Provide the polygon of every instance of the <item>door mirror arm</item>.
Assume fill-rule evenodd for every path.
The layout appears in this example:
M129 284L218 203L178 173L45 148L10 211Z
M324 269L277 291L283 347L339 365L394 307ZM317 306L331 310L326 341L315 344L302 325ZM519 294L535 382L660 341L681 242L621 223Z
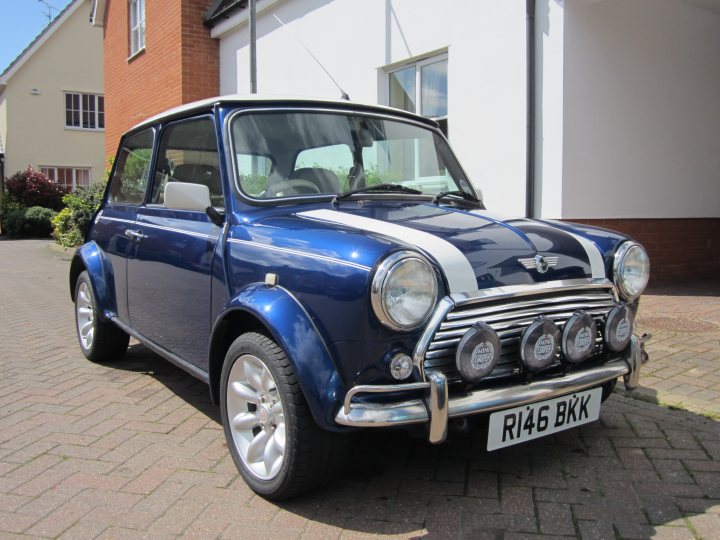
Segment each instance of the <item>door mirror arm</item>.
M225 210L219 210L210 206L206 208L205 212L208 217L212 223L219 227L223 226L225 219Z

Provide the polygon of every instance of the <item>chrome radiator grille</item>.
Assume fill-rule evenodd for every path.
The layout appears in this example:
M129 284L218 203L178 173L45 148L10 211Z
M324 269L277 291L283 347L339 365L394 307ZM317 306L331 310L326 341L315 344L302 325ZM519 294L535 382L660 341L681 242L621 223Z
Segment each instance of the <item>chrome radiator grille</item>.
M500 362L488 378L496 378L510 375L520 370L519 344L523 331L540 315L548 317L561 329L576 310L581 309L587 312L595 319L598 330L594 355L602 353L602 334L605 318L615 302L612 285L603 286L560 288L540 290L531 294L517 295L484 296L475 300L468 300L454 306L445 316L431 339L424 356L424 369L429 370L441 370L449 376L458 375L455 369L455 354L457 346L465 332L478 322L487 322L498 334L502 347Z

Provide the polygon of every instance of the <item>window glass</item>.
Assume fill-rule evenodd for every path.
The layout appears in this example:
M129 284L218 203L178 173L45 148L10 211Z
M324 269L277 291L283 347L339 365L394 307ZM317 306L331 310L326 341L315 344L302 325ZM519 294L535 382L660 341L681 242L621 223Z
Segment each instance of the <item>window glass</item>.
M435 131L415 124L361 115L308 112L241 114L234 118L231 126L238 186L246 194L255 198L267 199L335 193L382 183L396 183L434 195L441 191L463 190L473 194L472 189L444 140Z
M324 171L331 171L338 179L341 191L347 190L349 185L348 177L354 164L353 156L350 147L345 144L339 144L313 148L301 151L298 156L291 177L295 179L306 179L310 181L314 181L314 177L323 176L330 176Z
M396 108L411 112L416 112L416 107L415 103L416 97L416 77L415 66L392 72L389 76L390 82L390 98L389 102L390 106Z
M104 98L102 95L81 93L71 93L65 93L65 126L70 127L86 129L93 129L104 128Z
M389 89L388 102L389 106L412 112L416 112L437 121L442 132L448 136L448 60L447 53L418 61L401 69L388 72Z
M145 0L130 0L130 56L134 55L145 47Z
M422 115L433 118L439 117L443 117L447 115L447 59L422 66L421 71L421 93Z
M268 178L272 170L273 166L271 159L265 156L237 153L236 156L236 164L239 184L244 192L254 197L258 197L262 195L267 188Z
M151 203L164 204L164 189L168 182L186 182L206 185L210 193L212 205L216 207L223 207L224 203L217 145L213 120L207 117L171 124L164 130L160 140L159 155L155 172Z
M113 176L111 181L109 198L110 202L134 204L139 204L143 202L148 180L153 144L153 129L148 129L126 138L118 155Z

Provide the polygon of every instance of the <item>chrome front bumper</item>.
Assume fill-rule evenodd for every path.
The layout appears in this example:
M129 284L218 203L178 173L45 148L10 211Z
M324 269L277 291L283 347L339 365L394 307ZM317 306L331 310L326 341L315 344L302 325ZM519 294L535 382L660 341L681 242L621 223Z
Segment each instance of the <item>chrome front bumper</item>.
M334 418L338 424L359 427L375 427L398 426L429 422L429 442L440 443L446 439L448 420L452 418L510 408L544 400L594 387L623 376L626 390L634 390L639 385L640 367L647 359L643 344L651 337L647 333L641 337L633 334L629 347L622 353L601 365L559 377L506 387L476 390L461 396L449 398L446 375L435 372L426 372L427 382L392 385L366 385L353 387L347 394L343 405ZM356 395L369 393L384 394L425 391L425 398L417 398L398 402L382 403L352 402Z

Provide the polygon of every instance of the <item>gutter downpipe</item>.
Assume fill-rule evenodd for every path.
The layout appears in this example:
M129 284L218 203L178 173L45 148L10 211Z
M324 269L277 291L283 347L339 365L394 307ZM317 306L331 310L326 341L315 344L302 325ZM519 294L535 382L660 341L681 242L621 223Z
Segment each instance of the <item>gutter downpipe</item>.
M526 146L526 217L533 218L535 213L535 164L536 142L535 128L536 106L536 46L535 39L536 21L535 16L536 0L526 0L526 105L527 123Z
M250 66L250 90L251 94L257 94L257 67L256 44L256 0L249 0L248 4L249 10L249 44Z

